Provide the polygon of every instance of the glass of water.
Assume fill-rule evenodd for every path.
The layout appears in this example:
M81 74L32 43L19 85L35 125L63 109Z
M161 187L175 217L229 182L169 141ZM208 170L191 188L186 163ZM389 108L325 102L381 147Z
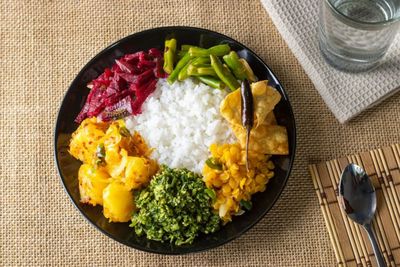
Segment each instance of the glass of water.
M324 57L329 64L340 70L351 72L358 72L371 69L378 65L380 61L384 56L393 40L400 26L400 0L320 0L319 46Z

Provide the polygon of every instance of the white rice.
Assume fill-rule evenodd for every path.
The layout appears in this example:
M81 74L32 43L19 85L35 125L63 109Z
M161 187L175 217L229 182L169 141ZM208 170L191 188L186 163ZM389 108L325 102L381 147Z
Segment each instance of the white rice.
M131 132L138 131L146 141L149 146L155 149L151 156L161 164L165 164L173 168L179 168L183 167L195 172L201 173L205 161L209 156L209 146L213 143L221 144L233 142L234 138L233 134L228 124L220 114L219 107L221 102L227 94L227 92L215 89L201 83L196 83L191 79L187 79L182 82L176 82L171 86L163 79L159 79L156 90L145 102L142 107L142 114L136 116L132 116L126 119L126 126Z

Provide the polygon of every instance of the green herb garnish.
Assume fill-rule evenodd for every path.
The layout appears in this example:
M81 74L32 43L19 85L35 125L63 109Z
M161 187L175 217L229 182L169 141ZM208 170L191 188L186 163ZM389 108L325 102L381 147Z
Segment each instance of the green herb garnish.
M105 161L105 148L103 143L102 143L98 145L96 149L96 164L99 165L104 163Z
M217 231L220 226L220 219L218 215L214 213L211 207L215 193L213 190L207 189L200 176L186 169L171 169L166 166L162 166L160 171L151 181L148 187L138 192L135 197L135 204L139 211L133 215L131 225L134 229L137 235L146 235L148 239L172 243L176 245L191 244L195 238L201 233L207 234Z
M121 126L119 129L119 132L121 136L126 137L130 137L131 135L129 131L125 126Z
M207 164L207 166L213 169L222 170L222 164L215 158L211 158L213 157L209 158L208 158L205 163Z
M251 201L241 200L239 203L241 207L245 208L247 210L251 210L252 206L252 202Z
M216 198L216 194L214 190L210 188L206 188L208 189L205 189L205 192L209 195L212 200L212 202L215 202Z

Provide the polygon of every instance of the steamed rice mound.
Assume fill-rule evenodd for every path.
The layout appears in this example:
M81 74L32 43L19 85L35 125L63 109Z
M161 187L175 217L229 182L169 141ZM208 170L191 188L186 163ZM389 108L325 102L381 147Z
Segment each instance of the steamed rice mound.
M126 125L131 132L138 131L147 142L150 147L154 149L151 156L153 159L157 160L159 164L165 164L172 168L186 168L197 173L201 173L205 161L209 155L208 147L213 143L217 144L232 143L234 140L234 136L228 124L221 115L219 111L220 104L227 94L225 91L214 89L202 83L196 83L191 79L187 79L181 82L176 82L170 86L165 80L159 79L156 90L145 102L142 107L142 113L136 116L132 116L126 119Z

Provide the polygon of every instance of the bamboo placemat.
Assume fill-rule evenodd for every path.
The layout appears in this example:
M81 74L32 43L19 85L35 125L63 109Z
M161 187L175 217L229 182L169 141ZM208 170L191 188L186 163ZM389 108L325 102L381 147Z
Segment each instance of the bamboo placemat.
M366 234L363 229L349 219L339 206L338 199L338 184L342 170L350 163L354 163L363 167L372 180L377 193L377 210L373 222L373 226L380 247L383 253L384 258L388 266L400 266L400 144L390 146L329 161L309 166L315 190L317 194L322 212L337 261L338 266L377 266L371 245Z

